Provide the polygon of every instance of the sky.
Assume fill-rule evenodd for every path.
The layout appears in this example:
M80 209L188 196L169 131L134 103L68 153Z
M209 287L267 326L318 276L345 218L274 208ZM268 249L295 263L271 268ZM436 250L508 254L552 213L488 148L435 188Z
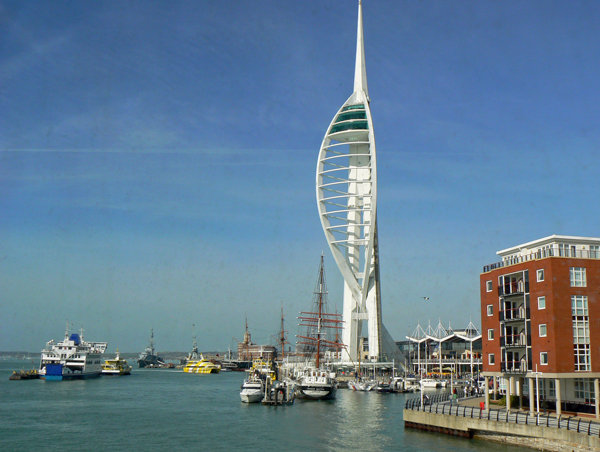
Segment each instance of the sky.
M108 351L137 352L146 347L152 327L159 351L190 351L194 333L201 351L224 351L242 341L246 319L254 343L274 343L283 309L289 340L294 342L298 311L309 308L321 256L324 252L330 304L341 310L343 281L330 252L317 214L315 175L319 148L331 119L353 90L357 13L357 0L154 1L150 0L0 1L0 351L39 351L49 339L61 340L68 320L75 331L83 326L86 340L109 342ZM396 341L427 324L460 327L480 325L479 276L484 265L499 261L496 251L553 234L598 237L599 143L600 3L591 1L441 1L363 0L365 54L378 160L378 212L383 322Z

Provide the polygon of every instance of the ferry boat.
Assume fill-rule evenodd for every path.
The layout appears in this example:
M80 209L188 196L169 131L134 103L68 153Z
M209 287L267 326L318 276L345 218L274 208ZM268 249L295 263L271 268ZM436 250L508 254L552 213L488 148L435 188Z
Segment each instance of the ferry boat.
M117 349L116 353L116 357L113 359L107 359L102 366L102 375L117 375L119 376L130 375L133 366L128 365L127 361L123 359L120 359L119 350Z
M107 342L87 342L83 340L83 328L80 334L74 333L69 336L69 328L67 323L67 327L64 340L57 343L52 340L46 343L46 347L41 352L41 358L39 372L39 378L47 380L59 380L82 379L100 376L102 371L102 356L105 351L107 346Z
M192 339L193 346L191 351L185 361L183 369L183 372L190 373L202 373L200 374L219 373L222 367L209 360L204 358L202 354L200 353L198 348L195 333Z
M190 373L210 374L211 373L219 373L221 369L220 367L209 360L200 355L200 359L193 360L189 360L183 368L183 372Z

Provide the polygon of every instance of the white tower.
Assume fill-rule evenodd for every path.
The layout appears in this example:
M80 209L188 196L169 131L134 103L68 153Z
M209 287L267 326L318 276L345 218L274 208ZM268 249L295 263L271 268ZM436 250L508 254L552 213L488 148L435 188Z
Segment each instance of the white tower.
M375 140L368 96L362 25L362 6L359 0L356 61L353 93L337 112L328 128L322 143L318 160L316 179L317 202L322 225L333 256L344 278L343 316L344 322L343 341L347 348L344 354L345 359L357 360L364 321L368 329L368 355L370 360L384 360L399 359L404 362L403 357L381 322L377 228L377 181Z

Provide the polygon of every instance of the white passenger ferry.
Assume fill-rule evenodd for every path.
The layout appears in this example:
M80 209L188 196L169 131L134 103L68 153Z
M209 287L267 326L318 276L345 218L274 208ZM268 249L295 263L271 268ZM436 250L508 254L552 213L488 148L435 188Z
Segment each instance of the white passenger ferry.
M102 370L103 354L107 347L107 342L87 342L83 340L83 328L80 334L74 333L69 336L69 329L67 324L64 340L57 343L52 340L47 342L46 346L41 353L41 359L39 373L40 379L53 380L80 379L100 376Z

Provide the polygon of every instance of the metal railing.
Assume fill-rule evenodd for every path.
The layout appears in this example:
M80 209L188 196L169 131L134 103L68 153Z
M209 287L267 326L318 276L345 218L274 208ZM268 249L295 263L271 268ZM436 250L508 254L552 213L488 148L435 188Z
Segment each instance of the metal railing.
M560 248L557 244L549 248L539 250L526 255L515 256L496 263L483 266L483 273L489 272L495 269L513 265L524 262L541 259L548 257L565 257L589 259L600 259L600 251L596 250L577 250Z
M508 373L518 373L520 374L529 372L528 366L526 361L519 360L517 361L501 361L501 371Z
M432 403L428 405L421 406L420 399L413 398L406 401L405 409L425 412L442 415L447 415L468 418L510 423L525 425L531 425L549 427L560 429L564 429L600 438L600 423L590 420L585 420L580 417L572 416L553 416L547 413L537 415L529 412L515 411L510 411L499 409L490 409L488 410L475 407L453 405L446 403ZM451 394L440 394L448 396Z
M507 347L518 347L522 348L527 346L527 337L520 334L515 335L511 335L501 336L501 346Z

